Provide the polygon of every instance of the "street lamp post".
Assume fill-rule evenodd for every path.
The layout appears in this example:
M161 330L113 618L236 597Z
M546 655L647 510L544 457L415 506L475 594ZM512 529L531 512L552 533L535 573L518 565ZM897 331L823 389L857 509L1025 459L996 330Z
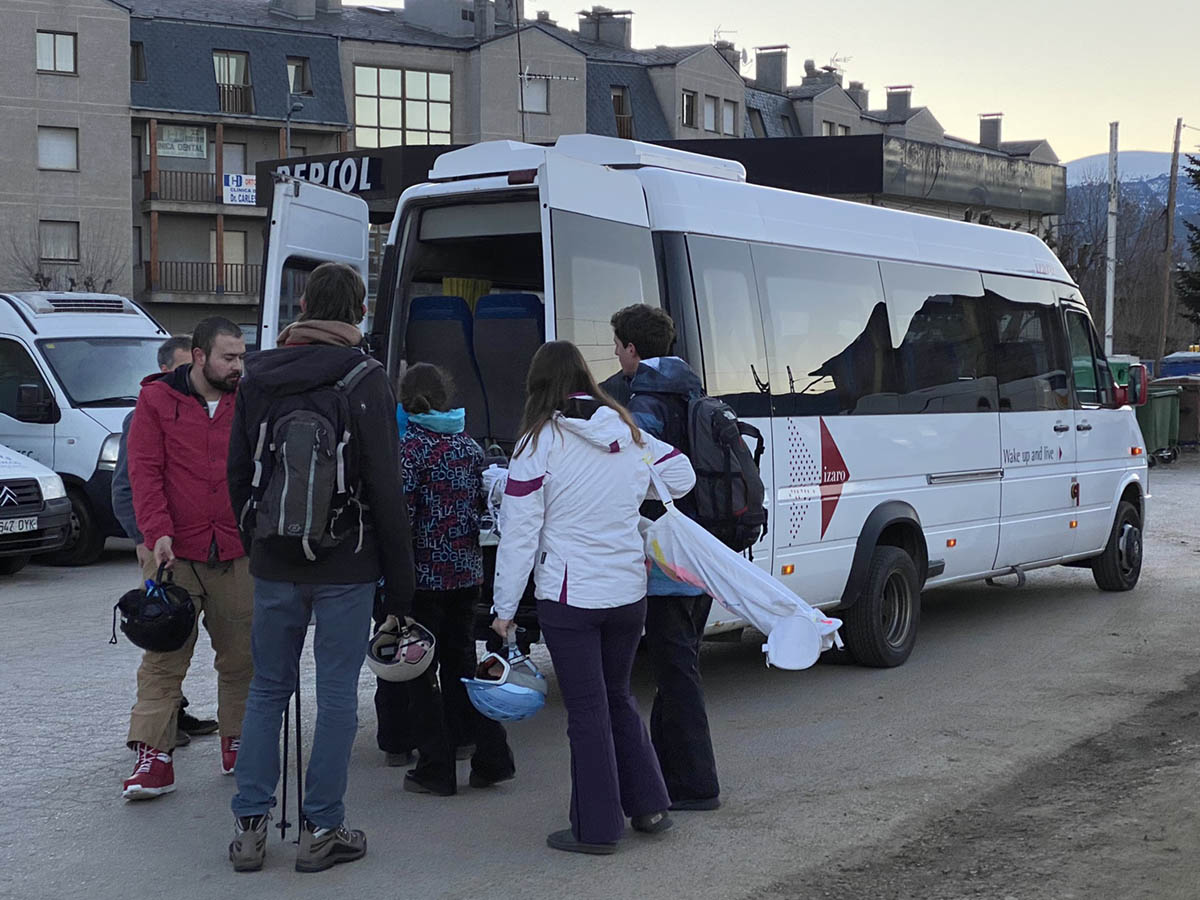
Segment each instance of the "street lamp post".
M292 145L291 142L291 121L294 114L303 110L304 106L301 102L296 101L291 103L290 107L285 117L285 137L286 143L285 154L285 158L290 157Z

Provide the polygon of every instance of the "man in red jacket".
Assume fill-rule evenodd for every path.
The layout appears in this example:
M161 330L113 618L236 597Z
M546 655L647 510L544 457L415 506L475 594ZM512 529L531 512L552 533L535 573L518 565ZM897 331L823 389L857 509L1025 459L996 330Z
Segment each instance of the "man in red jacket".
M223 774L233 774L252 669L251 652L252 585L227 486L226 467L236 391L242 374L245 346L240 327L225 318L211 317L198 324L192 338L192 363L143 380L128 439L128 459L137 525L153 555L143 572L150 579L162 565L191 595L209 633L215 653ZM149 799L175 790L171 753L176 743L178 707L198 632L195 628L182 649L168 653L146 651L138 672L137 700L131 714L128 745L139 753L132 776L124 782L123 797L129 800Z

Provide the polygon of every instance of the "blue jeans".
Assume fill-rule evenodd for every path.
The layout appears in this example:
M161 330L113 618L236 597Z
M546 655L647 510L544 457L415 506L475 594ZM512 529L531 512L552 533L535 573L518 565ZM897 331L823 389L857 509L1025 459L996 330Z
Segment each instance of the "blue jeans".
M314 652L316 667L317 714L312 748L309 758L302 809L304 816L317 828L337 827L343 823L348 764L357 729L357 689L370 627L375 583L339 585L296 584L255 578L254 615L252 634L253 677L247 701L235 774L238 790L231 804L235 816L258 816L273 808L280 771L279 741L283 714L295 689L299 665L310 616L315 616Z

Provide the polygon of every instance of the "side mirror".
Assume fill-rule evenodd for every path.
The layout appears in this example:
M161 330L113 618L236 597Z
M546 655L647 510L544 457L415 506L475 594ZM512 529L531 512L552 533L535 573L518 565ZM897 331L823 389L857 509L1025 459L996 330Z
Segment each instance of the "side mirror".
M1149 378L1147 367L1140 364L1134 364L1129 367L1127 394L1127 402L1134 407L1145 405L1148 399Z
M20 384L17 391L16 418L20 421L33 424L53 424L59 421L60 417L58 407L49 391L42 384Z

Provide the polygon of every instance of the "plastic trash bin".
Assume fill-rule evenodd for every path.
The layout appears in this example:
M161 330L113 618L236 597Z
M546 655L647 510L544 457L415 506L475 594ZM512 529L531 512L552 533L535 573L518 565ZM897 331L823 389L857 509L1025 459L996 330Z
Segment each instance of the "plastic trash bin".
M1137 408L1136 413L1148 454L1148 460L1152 465L1155 461L1172 462L1178 454L1180 396L1183 390L1176 386L1161 386L1156 384L1150 388L1146 404Z
M1200 447L1200 376L1184 376L1161 379L1155 382L1153 387L1173 385L1181 388L1178 434L1178 444L1193 449Z

